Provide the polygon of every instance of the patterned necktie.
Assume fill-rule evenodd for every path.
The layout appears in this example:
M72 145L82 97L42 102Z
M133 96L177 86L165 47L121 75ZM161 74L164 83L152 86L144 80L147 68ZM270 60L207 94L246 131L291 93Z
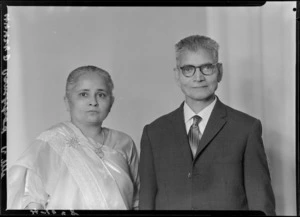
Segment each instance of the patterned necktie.
M196 115L193 118L193 123L190 128L188 135L190 145L193 156L194 158L197 151L198 146L202 135L199 129L199 127L198 125L202 118L200 116Z

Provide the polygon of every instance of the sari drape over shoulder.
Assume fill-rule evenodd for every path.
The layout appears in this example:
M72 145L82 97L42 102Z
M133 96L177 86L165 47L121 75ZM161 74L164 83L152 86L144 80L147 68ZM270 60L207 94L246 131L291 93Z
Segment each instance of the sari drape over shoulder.
M91 209L95 210L106 209L137 209L138 205L138 192L139 188L138 165L138 155L134 142L127 134L114 130L106 128L102 128L107 137L100 148L94 148L96 143L94 140L83 135L79 128L78 128L70 122L63 122L40 134L37 138L24 153L18 161L8 170L7 183L7 209L24 209L29 203L33 202L42 204L45 209L69 209L73 210L84 209Z

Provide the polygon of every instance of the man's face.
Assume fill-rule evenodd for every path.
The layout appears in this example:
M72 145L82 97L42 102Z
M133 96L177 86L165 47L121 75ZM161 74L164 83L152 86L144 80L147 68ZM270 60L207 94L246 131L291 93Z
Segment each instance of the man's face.
M212 54L208 51L204 49L200 49L196 52L190 51L184 51L181 53L177 62L178 69L176 71L176 76L177 82L180 87L185 95L187 103L192 102L198 101L207 102L214 98L214 94L218 86L218 82L220 82L222 78L222 69L220 65L220 71L216 65L213 75L205 75L201 73L199 68L197 68L195 74L190 77L186 77L181 73L180 67L188 65L192 65L197 67L201 65L210 63L212 64L216 62L214 62Z

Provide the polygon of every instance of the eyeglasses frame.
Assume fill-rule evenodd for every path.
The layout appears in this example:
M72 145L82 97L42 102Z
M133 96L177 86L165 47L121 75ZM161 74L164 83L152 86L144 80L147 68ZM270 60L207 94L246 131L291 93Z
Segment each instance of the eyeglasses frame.
M222 66L222 63L218 62L216 63L209 63L203 64L199 66L189 65L190 66L194 67L194 71L192 75L190 76L186 76L182 71L182 67L184 66L180 67L177 67L177 69L180 69L181 73L186 77L193 77L196 72L197 68L199 68L199 70L202 74L206 76L209 76L215 73L209 74L207 74L203 73L202 69L201 68L206 65L209 64L214 65L212 66L217 66L218 71L219 69L219 67Z

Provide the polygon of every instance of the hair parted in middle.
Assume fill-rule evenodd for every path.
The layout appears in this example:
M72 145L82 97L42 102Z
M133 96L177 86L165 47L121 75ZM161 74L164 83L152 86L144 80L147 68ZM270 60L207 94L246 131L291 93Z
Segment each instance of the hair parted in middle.
M206 36L196 35L192 35L185 38L184 38L177 43L175 45L176 56L176 60L178 61L180 54L185 51L191 51L196 52L200 49L205 49L212 53L214 61L218 62L218 56L219 44L214 40Z

